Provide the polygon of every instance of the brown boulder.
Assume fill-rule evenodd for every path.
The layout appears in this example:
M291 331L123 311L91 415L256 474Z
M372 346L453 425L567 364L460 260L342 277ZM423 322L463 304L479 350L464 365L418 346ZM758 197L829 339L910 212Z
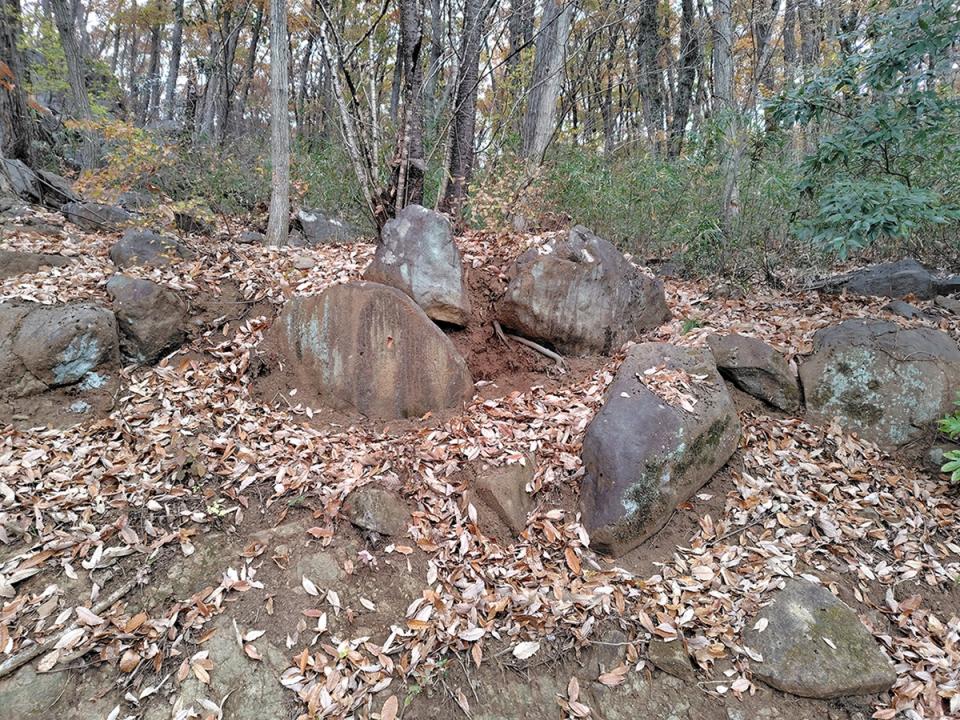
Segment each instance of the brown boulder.
M796 374L781 354L761 340L736 334L723 336L709 336L708 342L721 375L741 390L785 412L795 412L800 404L800 393Z
M184 245L174 238L160 235L150 230L129 229L124 234L110 249L109 256L116 266L122 269L133 266L165 266L190 256L190 252Z
M622 344L663 323L669 316L662 282L639 271L609 242L598 237L582 226L575 226L565 238L554 239L521 255L512 270L510 283L497 309L500 323L521 335L549 343L562 352L573 355L609 354L617 350Z
M134 278L118 274L108 281L106 289L112 300L121 335L120 346L124 356L135 362L155 362L169 350L181 344L186 337L184 328L187 314L187 305L178 294L166 287L148 280Z
M581 507L584 526L590 534L593 548L620 555L634 548L665 525L675 507L695 494L727 461L737 447L741 429L734 405L708 350L684 348L663 343L647 343L631 347L606 395L605 403L586 430L582 450L584 473L581 489ZM679 398L657 393L676 386L676 379L681 379L689 386L686 410ZM657 373L646 374L650 368L662 368Z
M319 395L322 401L338 409L353 409L365 415L383 418L417 417L429 412L461 405L472 397L473 382L466 364L451 342L411 299L398 290L374 283L353 282L348 284L331 286L318 296L294 298L288 302L268 334L267 343L281 358L286 371L292 373L296 386Z

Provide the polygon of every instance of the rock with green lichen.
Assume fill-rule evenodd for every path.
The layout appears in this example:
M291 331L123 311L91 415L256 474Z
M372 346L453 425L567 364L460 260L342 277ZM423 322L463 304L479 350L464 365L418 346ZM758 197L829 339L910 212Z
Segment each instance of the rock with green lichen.
M956 392L960 389L960 352L955 341L946 333L930 328L905 329L893 323L875 320L850 320L817 332L814 338L814 352L800 366L800 378L804 389L808 421L825 425L837 419L841 427L885 447L900 446L919 438L941 417L951 411Z
M802 579L787 580L784 590L777 594L773 602L761 611L744 634L744 643L762 656L762 661L750 664L754 675L773 687L799 696L824 699L852 695L866 695L888 691L897 678L892 664L852 609L835 597L824 587Z
M617 555L630 550L661 529L677 505L686 501L722 467L736 449L741 431L734 405L709 351L658 343L647 343L631 347L609 390L604 404L586 431L582 453L584 472L581 496L583 519L595 548Z

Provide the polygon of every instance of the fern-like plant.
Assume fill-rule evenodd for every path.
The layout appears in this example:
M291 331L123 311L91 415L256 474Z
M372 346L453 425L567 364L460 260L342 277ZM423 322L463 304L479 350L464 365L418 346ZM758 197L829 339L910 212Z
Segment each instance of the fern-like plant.
M951 482L955 484L960 484L960 450L952 450L944 453L944 463L941 468L941 471L950 475ZM960 410L950 415L946 416L940 420L939 426L940 432L952 440L957 440L960 436ZM958 393L958 399L953 403L960 408L960 393Z

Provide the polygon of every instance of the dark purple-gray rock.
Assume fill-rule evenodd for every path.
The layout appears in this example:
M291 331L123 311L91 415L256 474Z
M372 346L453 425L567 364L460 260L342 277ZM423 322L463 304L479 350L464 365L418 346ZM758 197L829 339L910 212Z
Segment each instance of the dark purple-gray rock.
M81 228L88 231L107 231L120 229L132 221L133 216L121 207L93 202L68 202L62 206L61 211L66 219Z
M54 209L60 209L65 203L81 201L81 197L74 191L71 183L65 178L55 173L39 169L37 173L39 191L44 205Z
M563 238L554 239L521 255L512 270L510 283L497 308L498 318L504 326L526 337L548 343L564 353L573 355L610 354L645 331L658 327L669 317L662 282L639 271L609 242L598 237L585 228L577 225Z
M191 256L191 252L175 238L160 235L152 231L144 230L129 229L124 234L110 249L109 256L116 266L121 269L134 266L165 266Z
M677 505L691 498L727 461L737 447L741 429L734 404L708 350L685 348L659 342L632 346L607 392L605 403L586 430L582 450L584 473L581 489L581 508L584 525L590 534L592 547L617 555L629 551L662 528ZM681 404L671 404L639 378L655 384L657 375L647 376L646 370L662 367L665 373L685 373L690 385L692 411L685 410Z
M117 274L108 281L106 288L112 300L120 332L120 348L124 357L135 362L150 363L157 361L170 350L182 344L186 337L185 328L187 312L186 303L176 292L152 281Z
M960 387L960 352L955 341L946 333L930 328L905 329L891 322L875 320L850 320L821 330L814 335L813 352L800 365L800 377L807 406L806 419L812 423L826 425L836 418L841 427L885 447L900 446L923 436L931 425L953 409L953 402Z
M374 259L363 274L365 279L398 288L413 299L432 320L463 326L467 324L471 311L471 305L465 281L460 252L454 242L450 223L443 215L418 205L409 205L384 226Z
M191 210L183 209L174 211L175 227L183 233L205 235L211 235L214 229L210 220L208 220L204 211L197 209Z
M772 603L761 610L757 617L749 622L743 638L745 645L761 654L763 662L751 661L751 669L754 675L773 687L798 696L822 699L880 693L889 690L897 679L894 667L871 634L860 621L855 612L822 586L803 579L787 579L785 588L775 595Z
M824 289L837 292L845 290L852 293L863 295L901 299L910 296L925 300L934 298L938 294L948 295L960 289L960 276L938 277L912 258L905 258L898 261L876 264L830 279Z
M731 334L724 336L709 336L708 342L720 374L741 390L785 412L795 412L800 404L800 393L796 373L792 370L783 355L761 340L736 334Z

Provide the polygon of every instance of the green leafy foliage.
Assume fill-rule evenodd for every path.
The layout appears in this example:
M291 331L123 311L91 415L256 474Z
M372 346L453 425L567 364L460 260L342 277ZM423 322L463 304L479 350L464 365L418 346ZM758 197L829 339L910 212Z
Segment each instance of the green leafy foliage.
M950 474L952 483L960 484L960 450L952 450L943 454L946 461L941 468L942 472ZM939 427L940 432L952 440L960 439L960 410L950 415L946 416L940 420ZM960 393L954 404L960 407Z

